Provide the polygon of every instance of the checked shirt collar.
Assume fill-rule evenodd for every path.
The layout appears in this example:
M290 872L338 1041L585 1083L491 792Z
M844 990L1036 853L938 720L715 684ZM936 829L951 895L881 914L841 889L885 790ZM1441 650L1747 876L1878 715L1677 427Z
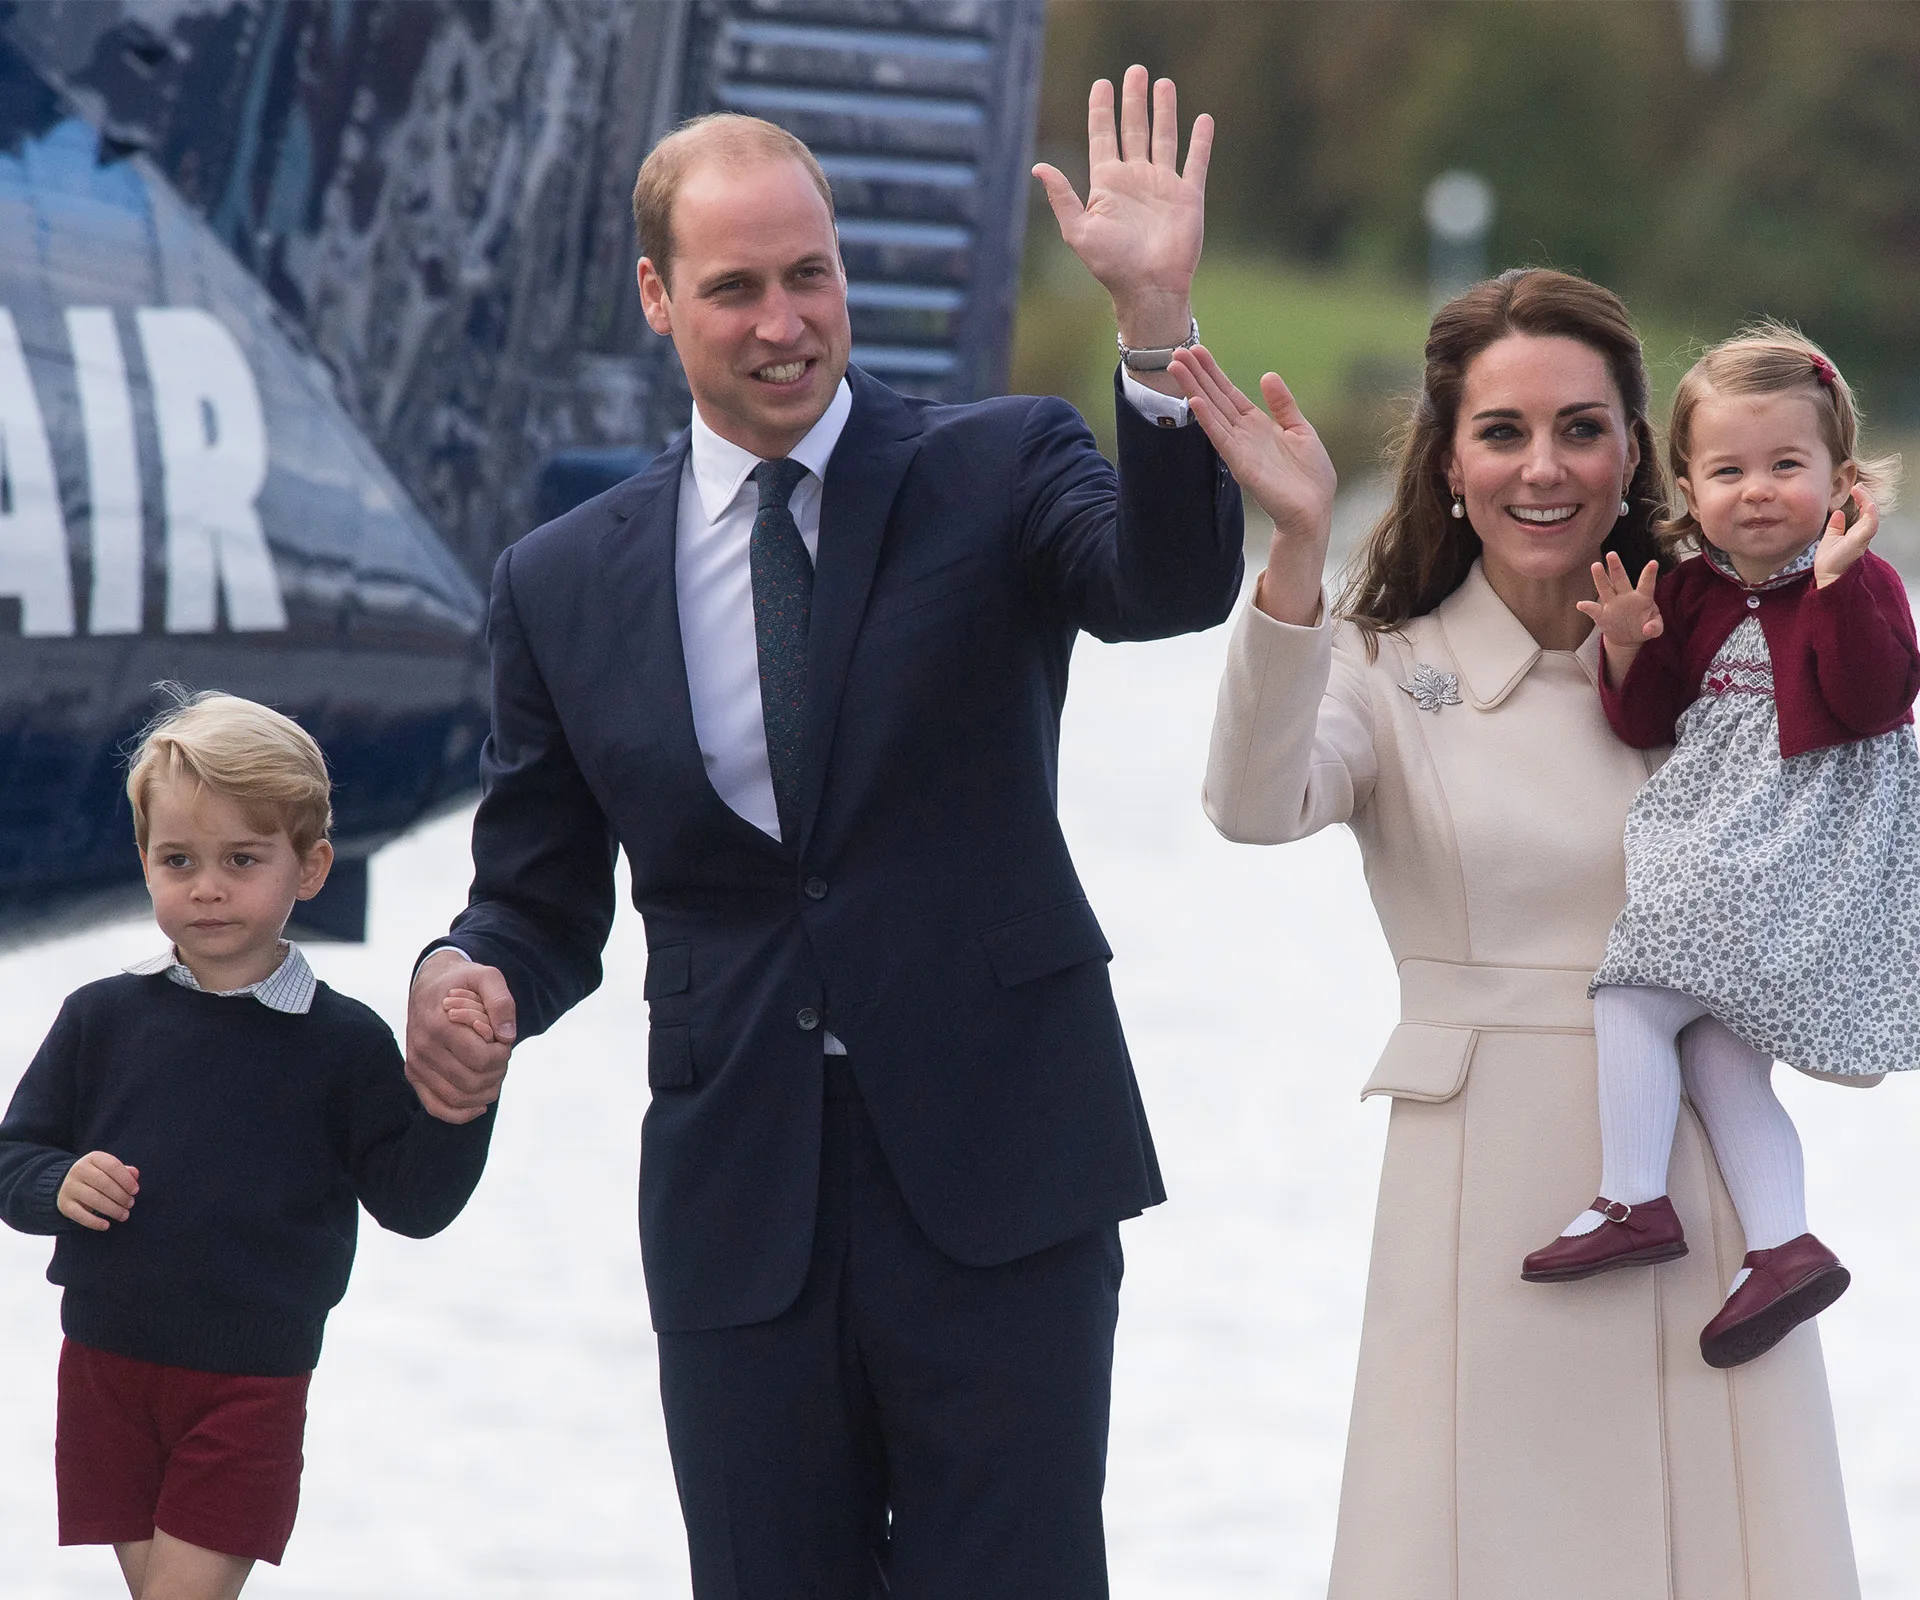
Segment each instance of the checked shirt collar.
M291 941L281 941L287 954L275 971L256 983L235 990L205 991L187 966L177 959L177 952L171 947L162 954L124 968L129 974L150 975L164 972L173 982L190 989L226 997L251 996L270 1009L288 1014L306 1014L311 1008L317 981L303 953Z

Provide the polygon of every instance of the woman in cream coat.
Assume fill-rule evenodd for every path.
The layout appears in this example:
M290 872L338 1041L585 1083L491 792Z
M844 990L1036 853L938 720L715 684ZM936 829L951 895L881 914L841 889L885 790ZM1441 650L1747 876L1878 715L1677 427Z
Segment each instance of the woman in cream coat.
M1281 843L1341 822L1353 828L1401 983L1401 1020L1363 1092L1392 1101L1330 1593L1332 1600L1841 1600L1859 1594L1820 1347L1811 1324L1750 1365L1717 1372L1700 1359L1697 1333L1718 1309L1745 1251L1735 1213L1693 1111L1683 1113L1669 1186L1693 1249L1683 1260L1553 1286L1522 1283L1520 1261L1596 1192L1600 1159L1589 982L1624 896L1623 816L1652 763L1611 736L1597 696L1598 640L1574 603L1593 594L1590 563L1611 548L1636 572L1653 551L1647 524L1662 498L1645 417L1647 388L1637 337L1615 296L1566 274L1527 270L1476 287L1437 314L1392 509L1371 537L1335 623L1320 599L1334 478L1323 449L1277 377L1262 380L1271 418L1240 396L1204 351L1182 352L1175 369L1222 456L1276 524L1270 562L1232 637L1204 796L1212 821L1235 841Z

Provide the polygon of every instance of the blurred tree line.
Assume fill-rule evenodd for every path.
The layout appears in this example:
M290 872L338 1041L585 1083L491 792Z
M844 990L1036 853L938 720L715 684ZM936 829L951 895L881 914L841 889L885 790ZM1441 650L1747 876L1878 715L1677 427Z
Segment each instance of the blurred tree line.
M1920 423L1920 4L1912 0L1728 0L1725 60L1711 71L1688 66L1677 0L1052 0L1039 139L1042 154L1084 182L1086 86L1138 60L1179 83L1182 121L1211 110L1220 127L1209 183L1209 245L1418 284L1427 270L1421 194L1438 172L1464 166L1490 179L1499 203L1489 242L1489 267L1543 263L1579 271L1618 290L1637 312L1722 332L1761 312L1793 319L1828 346L1884 422Z

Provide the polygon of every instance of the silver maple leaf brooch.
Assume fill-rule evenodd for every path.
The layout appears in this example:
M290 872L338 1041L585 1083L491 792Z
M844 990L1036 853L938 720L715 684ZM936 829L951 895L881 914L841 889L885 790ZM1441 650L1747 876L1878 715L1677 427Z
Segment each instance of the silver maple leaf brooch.
M1443 706L1463 704L1458 689L1458 680L1455 674L1441 671L1426 663L1417 663L1411 680L1397 686L1410 695L1420 710L1437 714Z

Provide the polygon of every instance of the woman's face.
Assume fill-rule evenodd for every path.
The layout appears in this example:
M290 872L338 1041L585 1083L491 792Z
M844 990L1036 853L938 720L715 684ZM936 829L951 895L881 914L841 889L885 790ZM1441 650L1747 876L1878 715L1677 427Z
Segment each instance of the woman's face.
M1464 500L1467 517L1482 542L1485 566L1497 586L1502 575L1521 582L1551 582L1586 573L1619 516L1620 504L1639 462L1639 449L1606 360L1595 348L1570 337L1511 334L1491 344L1466 369L1452 445L1443 464L1450 492Z

